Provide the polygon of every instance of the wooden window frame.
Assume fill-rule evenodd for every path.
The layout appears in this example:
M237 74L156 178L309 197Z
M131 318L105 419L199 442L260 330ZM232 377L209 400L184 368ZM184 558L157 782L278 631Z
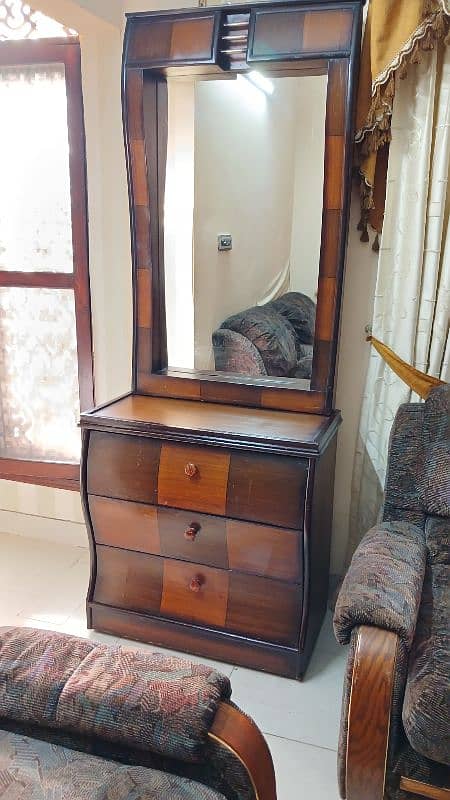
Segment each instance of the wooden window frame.
M0 271L0 287L27 287L72 289L74 293L76 327L80 411L86 410L94 405L94 386L89 268L86 163L80 44L78 37L6 41L0 42L0 67L55 63L64 64L67 96L67 116L69 143L69 163L73 258L73 273ZM39 461L0 457L0 479L4 479L79 491L79 463L71 463L49 460Z

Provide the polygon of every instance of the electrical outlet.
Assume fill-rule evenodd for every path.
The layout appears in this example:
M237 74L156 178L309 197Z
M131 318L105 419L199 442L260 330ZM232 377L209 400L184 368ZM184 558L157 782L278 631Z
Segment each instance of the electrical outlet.
M232 238L231 234L219 234L218 237L218 251L227 251L232 249Z

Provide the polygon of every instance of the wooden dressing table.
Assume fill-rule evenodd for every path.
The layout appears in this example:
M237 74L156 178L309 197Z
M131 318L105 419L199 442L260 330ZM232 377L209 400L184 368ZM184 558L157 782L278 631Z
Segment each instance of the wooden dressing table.
M296 678L302 678L321 625L327 601L336 440L341 415L333 409L335 367L347 226L352 134L353 80L360 39L362 1L248 4L129 15L125 37L123 71L124 122L130 197L134 292L133 386L130 394L83 414L82 494L91 547L91 579L86 602L89 628ZM166 320L170 312L168 251L165 247L164 193L171 114L167 112L172 78L200 81L247 73L251 67L274 79L323 75L327 81L324 127L323 205L310 385L294 376L229 374L210 368L172 367Z

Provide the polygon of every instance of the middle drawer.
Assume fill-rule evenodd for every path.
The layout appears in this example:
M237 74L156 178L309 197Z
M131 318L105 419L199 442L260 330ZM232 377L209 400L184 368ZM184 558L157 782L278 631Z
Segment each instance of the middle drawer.
M91 495L89 499L89 507L96 543L228 569L295 582L302 582L302 541L298 531L192 512L123 501Z

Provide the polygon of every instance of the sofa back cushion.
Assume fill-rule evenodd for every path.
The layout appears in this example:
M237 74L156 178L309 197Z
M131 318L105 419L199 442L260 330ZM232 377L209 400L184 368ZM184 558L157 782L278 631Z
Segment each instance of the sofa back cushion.
M412 748L427 758L450 766L450 631L449 627L450 613L450 520L439 517L428 517L425 530L427 549L427 564L419 615L409 660L409 667L403 709L403 722L405 731Z
M225 320L219 329L227 329L246 337L259 352L267 374L272 376L287 377L294 375L297 361L296 340L294 329L288 320L271 307L267 306L256 306L248 309Z
M299 292L288 292L275 300L271 301L268 305L275 309L285 317L290 323L294 329L296 335L297 345L305 344L312 345L314 341L316 309L316 305L312 299L306 295Z
M423 451L422 433L424 412L424 403L419 403L402 404L398 410L391 430L385 486L385 497L383 511L383 521L406 520L418 525L423 528L425 520L425 515L418 491L418 480L422 471Z
M433 389L427 399L424 406L423 431L423 469L421 473L419 484L419 494L424 510L427 514L445 517L450 517L450 384Z
M184 761L201 760L208 734L220 701L231 695L230 680L209 667L158 653L145 653L104 645L58 633L24 628L0 628L0 717L20 722L45 726L155 752Z

